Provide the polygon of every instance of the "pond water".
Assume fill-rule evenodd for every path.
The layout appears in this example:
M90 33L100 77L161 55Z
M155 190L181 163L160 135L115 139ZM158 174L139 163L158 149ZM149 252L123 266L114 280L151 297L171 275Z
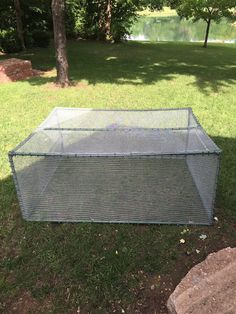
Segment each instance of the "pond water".
M177 16L163 17L147 17L141 16L134 24L131 30L131 35L127 38L130 40L136 40L159 41L185 41L194 42L203 41L205 36L206 24L204 21L199 21L195 23L189 20L181 19ZM209 37L209 42L217 42L236 43L236 25L234 25L225 20L223 20L219 23L212 22Z

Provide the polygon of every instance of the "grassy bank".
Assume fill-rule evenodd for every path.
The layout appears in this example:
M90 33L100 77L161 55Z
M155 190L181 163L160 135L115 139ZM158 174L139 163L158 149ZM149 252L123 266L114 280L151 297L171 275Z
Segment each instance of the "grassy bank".
M168 7L162 7L164 8L160 11L156 11L144 10L137 13L141 16L154 17L164 17L177 16L177 14L176 10L174 10Z
M155 308L158 313L165 313L164 303L173 288L192 265L200 261L210 252L230 245L235 247L236 201L235 197L236 173L236 76L235 45L210 45L208 49L203 49L197 44L153 43L131 43L112 45L93 42L69 42L68 50L71 77L77 84L69 89L58 89L53 86L55 75L53 49L40 49L13 56L31 60L34 68L44 71L40 77L36 77L20 82L0 84L0 91L0 220L0 311L11 314L16 307L21 314L26 309L31 313L75 313L79 307L81 313L127 313L153 313ZM150 226L90 224L53 224L24 222L21 217L7 158L7 152L28 135L48 114L56 106L106 108L131 108L192 107L201 124L223 151L217 195L216 214L219 220L212 227ZM203 233L207 235L207 239L203 241L198 237ZM180 244L181 237L185 239L185 244ZM0 56L2 60L10 56Z

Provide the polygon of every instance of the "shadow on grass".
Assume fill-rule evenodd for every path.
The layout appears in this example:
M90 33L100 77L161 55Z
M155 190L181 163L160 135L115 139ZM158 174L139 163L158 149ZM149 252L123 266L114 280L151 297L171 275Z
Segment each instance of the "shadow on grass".
M223 151L217 197L217 215L219 219L219 224L209 227L188 227L189 233L181 234L185 226L111 224L26 222L22 220L11 175L0 182L1 218L0 257L0 272L3 278L0 282L0 309L7 313L12 311L12 304L11 297L15 300L20 297L22 291L28 291L37 303L37 313L44 313L52 310L58 313L65 313L77 309L79 305L84 312L101 310L96 313L112 312L114 308L118 310L130 306L132 314L139 307L138 302L145 305L140 311L152 313L154 309L159 311L165 303L170 293L181 278L193 265L201 261L209 253L227 246L236 246L236 241L234 233L236 221L235 207L236 203L233 189L236 178L236 139L216 137L212 138ZM173 284L170 291L163 295L161 291L162 287L157 278L159 276L165 278L169 274L168 280ZM202 233L207 234L207 240L203 242L198 236ZM182 236L187 242L180 246L179 241ZM157 286L150 295L150 287L153 283ZM200 249L200 254L195 254L195 249Z
M150 43L146 42L140 43L131 42L122 44L109 45L104 43L85 41L81 42L71 41L68 45L68 51L70 70L70 78L75 81L87 80L89 84L105 83L116 84L149 85L164 80L170 81L181 75L193 76L193 81L192 85L196 86L202 92L206 94L213 92L217 93L223 87L235 84L236 80L236 70L235 45L228 46L210 45L208 49L204 49L198 44L156 43ZM33 66L39 69L51 69L55 65L53 49L40 49L17 56L32 60ZM53 78L43 77L33 78L28 80L31 85L41 85L53 81Z

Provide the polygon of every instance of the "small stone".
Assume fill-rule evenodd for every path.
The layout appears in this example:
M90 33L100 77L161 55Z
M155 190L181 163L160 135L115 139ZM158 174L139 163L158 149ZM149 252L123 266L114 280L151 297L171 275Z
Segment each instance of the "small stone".
M181 232L181 234L184 234L190 231L189 230L187 227L185 230L184 228Z
M205 240L207 237L207 235L203 234L202 234L198 237L202 240Z

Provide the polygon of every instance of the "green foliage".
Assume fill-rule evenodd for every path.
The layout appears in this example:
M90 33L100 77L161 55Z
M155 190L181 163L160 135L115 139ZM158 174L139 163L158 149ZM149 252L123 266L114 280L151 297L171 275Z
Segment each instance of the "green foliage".
M156 10L161 10L166 4L166 0L142 0L141 2L143 7L146 8L147 8L153 11Z
M39 47L44 48L48 47L50 43L50 36L49 32L41 30L36 30L32 32L33 44L35 47Z
M179 16L187 19L191 19L195 22L201 19L205 21L207 25L205 37L205 41L203 47L207 48L207 43L208 37L211 21L219 22L223 17L230 18L235 18L236 0L170 0L170 5L176 9Z
M21 50L21 46L16 32L14 29L10 29L8 30L4 30L0 32L0 46L3 52L8 53L13 53L18 52Z
M111 39L117 42L124 38L126 34L129 34L132 25L137 16L137 11L139 7L137 2L133 1L117 1L116 5L115 3L111 21Z
M20 1L22 13L22 21L24 33L24 38L27 49L34 46L43 47L47 47L49 43L48 34L45 32L52 29L51 13L50 6L50 0L40 1L42 0L22 0ZM3 51L8 52L18 52L20 49L19 45L19 41L16 34L16 22L15 9L13 0L0 0L0 30L2 34L1 46ZM32 30L38 31L38 36L37 34L33 35Z
M87 39L94 39L114 41L120 41L127 35L137 15L137 11L146 8L153 10L158 10L162 8L165 1L163 0L107 0L65 0L66 7L65 14L65 22L67 37L72 38L81 37ZM40 38L34 38L31 36L32 30L45 31L52 31L51 0L21 0L22 18L25 42L27 47L32 47L32 39L37 45L42 47L42 42ZM11 27L16 28L15 8L13 0L2 0L0 4L0 30L7 30ZM110 21L109 19L108 6L110 3ZM39 43L35 42L39 39Z
M24 32L24 36L25 44L26 48L30 48L34 47L34 40L31 32L27 31Z
M21 0L22 18L24 29L26 31L32 32L32 30L42 30L46 31L50 29L51 31L52 27L51 8L51 1L49 0L43 0L45 1L37 0Z
M0 3L0 30L7 30L12 27L15 28L16 24L15 18L15 14L12 13L15 12L13 0L1 0Z
M81 33L82 21L83 7L81 1L77 0L66 0L65 3L65 22L66 32L67 38L75 38Z
M22 20L24 31L31 31L34 29L46 30L52 28L51 13L50 5L51 1L49 0L42 1L40 0L22 0L20 1L22 13ZM16 29L16 24L15 9L13 0L0 0L0 30L7 30L12 27Z
M176 1L175 5L178 13L182 17L191 18L195 21L202 19L206 21L212 20L219 21L223 17L232 18L235 16L236 0L182 0L180 1Z
M137 11L141 8L141 1L131 0L127 1L121 0L110 0L111 10L110 33L107 39L106 31L107 23L109 23L107 9L108 5L108 1L96 0L91 1L81 1L80 3L81 7L79 17L77 20L77 27L78 35L83 38L104 40L108 39L112 41L120 41L127 34L128 34L134 20L135 20Z

